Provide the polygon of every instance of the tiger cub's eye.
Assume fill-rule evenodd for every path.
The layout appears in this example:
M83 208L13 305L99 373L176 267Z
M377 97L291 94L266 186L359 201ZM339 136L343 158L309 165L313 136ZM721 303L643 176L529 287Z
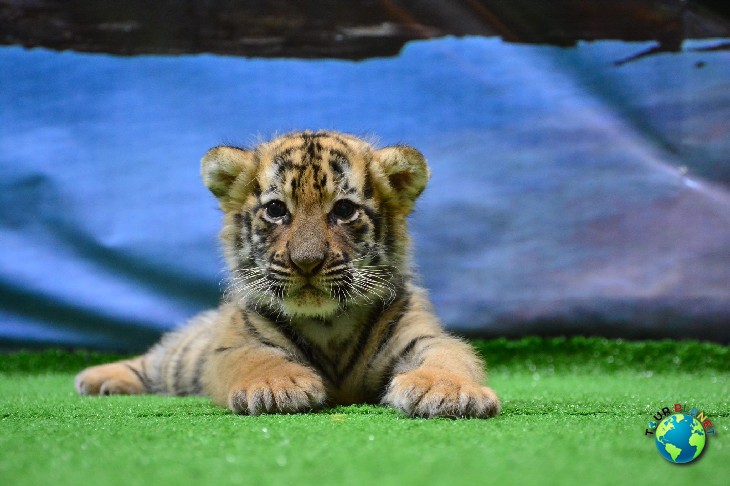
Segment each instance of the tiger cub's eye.
M287 215L288 211L286 205L281 201L277 200L273 200L265 205L266 214L269 218L274 219L282 218Z
M356 210L355 204L348 200L340 200L335 203L332 212L338 219L343 220L348 220L352 217Z

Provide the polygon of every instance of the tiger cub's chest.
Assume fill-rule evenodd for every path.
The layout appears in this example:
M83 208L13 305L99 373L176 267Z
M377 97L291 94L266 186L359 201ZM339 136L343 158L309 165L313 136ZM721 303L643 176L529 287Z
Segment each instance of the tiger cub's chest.
M343 320L338 322L326 323L312 323L300 331L304 340L302 345L312 365L320 371L327 383L328 395L332 404L375 403L379 396L379 390L373 388L372 383L377 381L368 376L366 346L371 330L367 323Z

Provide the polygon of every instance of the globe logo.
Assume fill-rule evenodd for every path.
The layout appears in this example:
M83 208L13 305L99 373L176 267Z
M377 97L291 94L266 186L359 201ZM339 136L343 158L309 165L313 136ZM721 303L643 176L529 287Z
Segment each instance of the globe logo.
M706 448L707 436L716 434L714 424L705 413L696 407L689 408L679 403L674 403L673 410L668 406L663 407L654 414L645 431L645 436L654 436L655 444L660 454L668 461L675 464L685 464L696 460Z
M664 418L656 427L655 444L661 455L670 462L679 464L691 462L700 456L705 446L706 440L705 431L701 422L691 415L683 413L675 413Z

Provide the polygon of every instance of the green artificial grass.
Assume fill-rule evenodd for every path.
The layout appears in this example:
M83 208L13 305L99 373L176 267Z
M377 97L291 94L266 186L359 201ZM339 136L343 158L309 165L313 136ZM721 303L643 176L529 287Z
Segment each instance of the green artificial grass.
M145 396L78 397L72 389L73 374L85 366L107 361L116 356L56 351L16 353L0 357L0 483L10 485L179 485L196 484L306 485L553 484L726 484L730 466L730 347L692 342L624 342L617 340L579 338L477 341L473 343L490 360L490 382L504 400L501 416L491 420L410 419L387 407L351 406L298 415L238 416L216 407L205 398ZM699 408L715 422L715 431L699 460L683 466L668 463L656 450L653 438L643 435L648 422L658 409L678 402Z

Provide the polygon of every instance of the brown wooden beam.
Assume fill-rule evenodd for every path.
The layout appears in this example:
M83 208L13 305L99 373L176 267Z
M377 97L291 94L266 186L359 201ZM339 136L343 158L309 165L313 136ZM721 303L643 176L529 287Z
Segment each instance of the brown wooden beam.
M450 35L499 36L510 42L539 43L567 46L581 40L619 39L632 41L656 40L660 50L678 50L685 38L730 36L727 4L721 1L643 0L430 0L369 0L336 1L288 0L251 1L215 0L94 0L0 0L0 44L129 55L146 54L174 54L208 52L253 57L345 58L352 59L396 55L406 41Z

